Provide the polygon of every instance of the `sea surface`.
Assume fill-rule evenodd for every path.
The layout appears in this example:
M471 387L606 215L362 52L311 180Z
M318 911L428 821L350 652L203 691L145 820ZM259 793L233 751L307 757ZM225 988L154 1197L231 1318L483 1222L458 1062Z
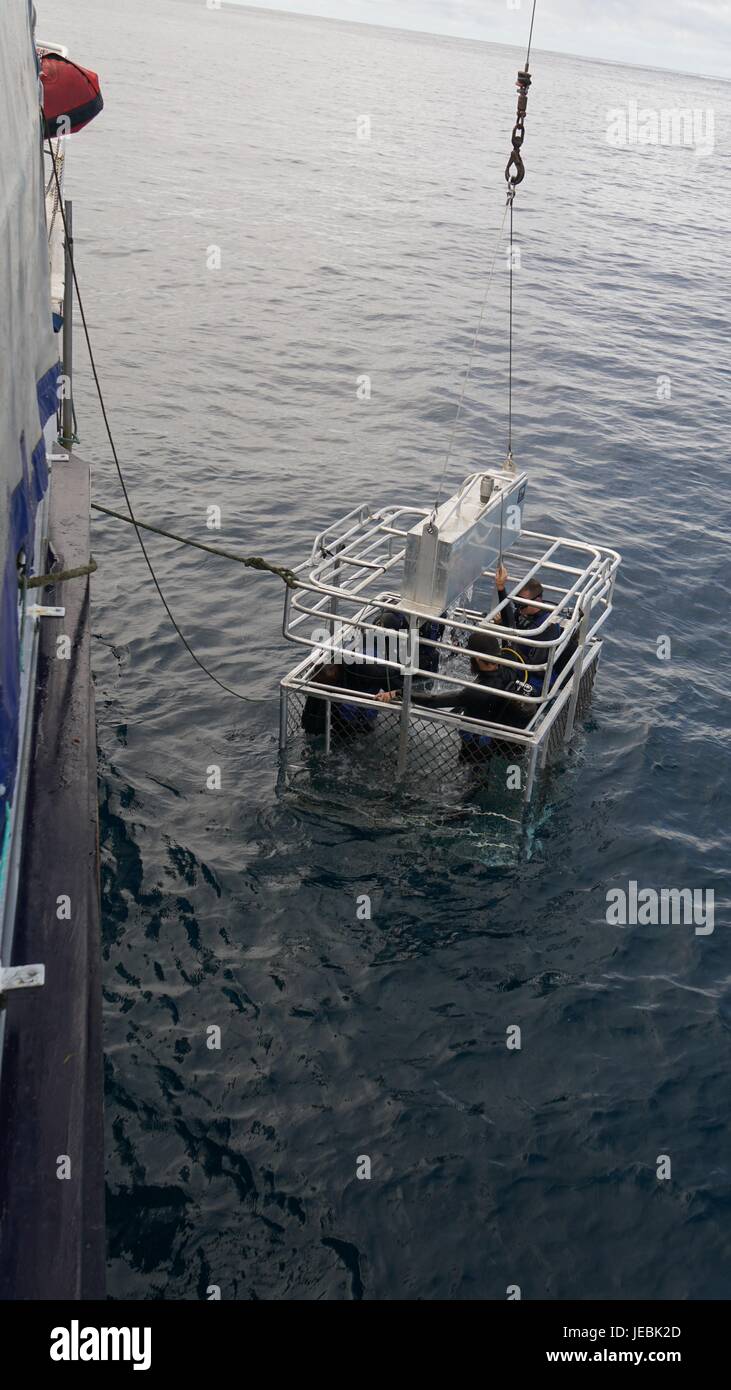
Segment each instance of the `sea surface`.
M197 653L245 701L224 694L193 665L161 610L131 527L95 518L93 595L102 859L109 1291L114 1299L230 1299L503 1300L516 1284L525 1299L722 1298L731 1295L731 960L729 954L729 246L731 227L729 84L548 54L537 22L524 155L527 173L516 200L514 451L530 476L528 525L616 546L624 556L593 704L570 749L552 767L525 819L496 812L484 799L440 817L425 806L321 770L309 787L278 785L278 679L300 656L281 636L281 581L151 536L150 553L173 612ZM117 446L137 514L174 531L287 564L303 558L315 533L362 500L432 504L504 208L504 171L524 50L181 0L39 0L40 33L101 74L106 108L68 155L78 271ZM507 271L502 245L446 483L506 455ZM715 891L715 928L607 925L607 891L629 884ZM714 148L608 142L609 113L681 108L714 114ZM76 337L79 450L92 460L95 500L123 509L80 335ZM510 1026L521 1027L521 1050L505 1046ZM221 531L206 529L210 507L221 508ZM221 790L207 789L210 767L221 767Z

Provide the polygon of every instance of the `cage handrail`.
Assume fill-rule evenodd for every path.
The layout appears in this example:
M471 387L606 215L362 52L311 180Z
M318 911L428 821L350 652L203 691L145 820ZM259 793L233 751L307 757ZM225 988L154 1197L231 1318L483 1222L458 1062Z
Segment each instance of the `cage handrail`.
M458 729L464 728L477 733L494 732L511 742L520 742L532 747L545 736L570 694L570 683L562 687L559 698L553 701L540 725L536 727L535 715L528 726L521 728L459 714L451 710L419 705L418 699L412 699L411 712L417 711L419 717L436 723L450 725ZM354 704L367 709L401 714L401 703L384 704L362 693L302 680L297 675L298 667L282 679L281 686L305 692L328 703ZM573 660L583 655L582 674L596 657L596 644L587 639L583 647L577 650Z
M577 602L573 614L563 615L563 623L556 623L560 628L560 635L554 638L536 639L535 634L545 628L545 623L539 628L514 628L504 624L497 624L484 620L478 624L461 621L454 616L430 620L441 621L446 625L471 633L477 630L490 633L500 638L507 637L521 646L529 648L536 647L549 653L554 648L558 651L578 627L575 611L582 605ZM356 614L346 616L323 608L327 595L323 595L314 606L304 607L297 591L292 596L290 602L300 615L290 626L298 625L307 618L316 616L338 622L349 628L378 632L392 631L377 623L369 623L359 617L364 607L386 608L390 611L406 613L400 601L392 604L375 597L362 605L362 594L357 597L362 606ZM465 649L443 640L420 637L420 642L446 652L461 653ZM529 669L539 671L544 669L545 663L524 663ZM350 594L342 593L342 597L354 602ZM313 640L311 644L316 646L321 644ZM289 635L286 629L283 635Z
M443 672L435 673L413 665L406 667L404 663L383 656L371 657L357 653L353 662L333 662L339 665L385 666L401 675L407 673L416 679L437 680L461 689L472 689L485 693L491 687ZM299 636L292 639L299 644L307 646L321 654L318 661L327 663L327 659L343 655L350 650L333 638L329 643ZM502 690L495 692L511 701L534 704L545 703L551 698L552 690L538 696ZM490 660L495 664L521 673L525 670L534 671L538 674L546 670L546 666L533 666L523 662L517 663L502 657L491 656ZM465 649L448 644L447 649L465 657ZM428 645L438 645L429 641ZM351 693L348 689L348 699Z
M382 627L382 623L368 621L360 615L369 608L401 612L398 606L375 600L361 606L357 613L346 616L322 607L326 600L325 595L312 607L303 607L296 592L289 600L289 604L297 610L299 616L283 626L283 634L286 638L293 628L307 619L316 617L338 623L346 632L363 631L386 634L395 630ZM535 647L546 651L547 658L552 649L558 654L579 627L574 614L572 620L566 620L566 625L560 625L560 634L555 638L535 641L533 637L535 629L515 629L502 624L474 624L462 622L455 617L449 617L442 620L445 626L455 627L470 633L477 630L490 633L501 639L507 637L516 644L529 649ZM448 642L444 638L435 639L420 635L419 642L447 653L463 655L465 650L462 646ZM545 662L532 663L521 660L521 665L532 671L540 672L545 669ZM320 639L304 639L293 635L292 639L315 647L323 645ZM497 663L516 667L516 663L500 661Z
M322 614L333 617L342 625L341 640L337 643L334 636L328 643L301 636L292 636L292 640L319 653L318 661L326 661L328 656L336 657L352 650L345 646L343 639L355 630L366 630L384 633L394 631L373 623L349 621L343 623L338 615ZM510 700L539 707L551 703L566 683L567 675L575 666L580 647L568 660L549 689L533 695L500 690L500 695ZM380 655L372 657L356 653L353 662L335 663L344 665L385 666L403 675L406 669L405 664ZM525 670L539 674L546 672L548 663L536 664L521 661L517 663L500 656L490 658L496 665L520 672ZM440 671L436 679L459 688L469 688L484 692L489 687ZM466 658L465 648L446 642L420 637L417 641ZM574 628L562 628L562 636L551 643L541 644L555 650L554 657L569 643L574 633ZM606 606L585 635L584 646L592 640L611 610ZM434 680L435 673L416 666L408 665L408 672L414 678ZM531 646L530 639L523 638L524 645ZM304 658L302 666L314 658Z
M591 555L598 564L610 554L614 562L613 569L619 564L621 558L616 552L596 547L584 542L574 542L565 537L550 537L544 534L523 531L521 535L551 541L549 549L537 560L522 581L523 584L544 565L549 565L551 557L559 548L575 549ZM310 572L309 582L302 583L301 587L327 592L336 597L360 593L369 580L368 573L356 584L350 584L347 588L327 583L323 573L349 552L357 541L353 540L336 555L324 557ZM418 609L407 601L401 603L401 611L424 618L431 618L435 614L422 608ZM375 568L384 574L395 566L403 557L403 551L399 550L391 557ZM372 549L377 542L376 536L380 523L376 520L375 525L369 528L361 538L361 543L370 542L368 549ZM345 533L342 539L352 535L355 527ZM583 570L584 575L591 569L590 565ZM374 519L371 512L368 519Z

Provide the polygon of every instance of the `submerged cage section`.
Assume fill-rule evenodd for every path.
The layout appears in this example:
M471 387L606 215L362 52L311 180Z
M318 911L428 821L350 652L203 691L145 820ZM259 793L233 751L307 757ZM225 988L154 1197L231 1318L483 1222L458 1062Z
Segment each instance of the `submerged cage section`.
M306 766L311 753L344 754L365 780L442 788L494 776L496 760L503 763L527 802L531 798L537 770L569 738L589 699L602 646L601 632L610 612L619 554L602 546L525 530L520 512L526 485L521 475L474 474L438 512L416 507L357 508L316 537L310 558L295 570L299 586L286 592L283 635L306 649L301 660L280 683L280 746L285 765ZM500 722L467 716L456 697L471 689L482 691L465 650L474 632L493 634L501 644L491 663L501 669ZM528 629L521 625L515 600L526 582L536 577L543 587ZM432 693L454 694L458 708L430 708L419 699ZM511 574L502 600L495 587L494 566L505 559ZM399 693L390 704L379 698L383 691ZM416 552L414 538L424 537L421 553ZM424 560L434 556L433 572Z

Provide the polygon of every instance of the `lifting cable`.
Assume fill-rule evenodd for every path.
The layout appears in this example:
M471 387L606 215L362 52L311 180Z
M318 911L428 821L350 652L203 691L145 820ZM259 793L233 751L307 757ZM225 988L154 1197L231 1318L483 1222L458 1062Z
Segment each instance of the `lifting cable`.
M530 57L536 6L536 0L533 4L526 61L523 69L518 72L517 81L518 99L516 120L511 137L512 149L505 172L508 188L506 204L510 211L509 234L509 353L508 376L508 436L506 466L509 471L514 471L512 444L512 390L513 368L513 286L514 232L513 209L516 189L526 176L521 150L525 136L525 121L528 93L532 81L529 70Z
M512 440L512 369L513 347L513 204L517 185L523 180L525 173L521 150L525 134L524 123L527 107L527 95L531 82L529 65L537 0L533 0L529 37L525 67L518 72L517 87L519 95L516 120L512 134L512 150L505 173L508 189L505 210L500 227L469 358L451 431L435 503L430 516L429 527L433 527L436 514L442 498L445 479L451 456L457 426L462 410L467 386L471 373L499 248L508 211L510 215L509 226L509 345L508 382L508 443L506 467L513 471Z
M69 260L94 381L108 440L129 514L125 516L93 504L95 510L105 511L133 525L146 563L157 592L172 626L192 659L207 677L227 693L249 703L262 703L261 699L246 695L230 686L211 671L196 653L176 621L161 587L141 534L142 529L158 532L186 544L210 551L254 568L266 570L280 576L288 587L293 587L297 582L293 573L283 567L278 567L256 557L242 557L185 539L138 521L134 511L120 463L106 408L104 397L97 369L76 270L75 257L69 234L56 158L49 138L48 149L51 159L66 243L69 248Z
M489 273L474 335L467 367L464 375L456 412L453 420L446 454L435 503L430 517L429 526L433 525L435 516L441 502L447 470L451 459L452 450L458 423L460 418L467 388L480 335L500 245L503 235L508 210L506 205L498 232Z

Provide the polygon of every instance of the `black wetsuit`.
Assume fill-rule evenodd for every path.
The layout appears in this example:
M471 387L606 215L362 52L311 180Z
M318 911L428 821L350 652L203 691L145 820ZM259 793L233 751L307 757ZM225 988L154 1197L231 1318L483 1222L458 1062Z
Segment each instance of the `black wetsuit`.
M325 681L320 673L315 678L316 683L328 684L342 690L369 696L377 694L379 690L401 690L403 679L399 671L383 664L360 661L349 664L341 663L336 678ZM332 701L332 734L346 736L372 732L379 710L348 702ZM305 732L315 735L324 735L326 726L326 701L308 694L302 714L302 726Z
M528 614L518 608L512 600L508 600L502 611L503 621L506 626L525 632L540 626L549 615L543 608L537 614ZM517 648L519 655L528 666L544 665L550 656L550 648L538 646L529 647L521 642ZM540 635L540 642L554 642L561 637L563 630L558 622L551 622ZM527 676L534 693L540 694L543 687L544 672L532 671ZM561 661L554 665L551 682L552 685L559 671L568 659L568 652L564 651ZM498 590L498 597L501 604L506 598L506 590Z
M434 708L450 708L468 718L520 728L524 727L532 712L518 701L506 698L504 692L521 693L520 686L509 668L500 667L493 671L478 671L473 678L480 689L475 689L470 686L429 694L413 693L412 700L415 705ZM509 746L492 735L460 730L464 755L485 757L502 745L504 752Z
M400 691L403 686L403 673L396 667L381 662L361 659L339 664L337 677L329 682L324 680L321 672L315 676L315 683L329 684L343 690L374 697L379 691ZM373 732L380 710L347 702L333 702L331 706L331 733L345 736ZM305 702L301 722L304 732L320 736L326 732L327 702L309 694ZM420 670L437 673L439 666L440 651L420 640L417 658ZM419 637L438 641L443 639L444 624L430 619L423 621L419 628ZM386 631L408 631L408 619L401 613L392 614ZM420 688L428 681L428 677L415 677L414 690Z
M426 619L420 625L418 631L420 639L418 647L417 663L420 670L436 674L439 669L440 653L439 648L427 645L429 641L439 642L443 640L445 624L435 619ZM405 614L398 612L389 612L388 621L383 624L389 631L409 631L409 621ZM392 681L391 688L396 688Z
M415 693L412 702L434 708L451 708L469 718L496 722L513 724L514 720L502 717L513 707L518 709L517 702L506 699L502 693L514 683L514 677L507 668L501 667L493 671L479 671L474 678L480 689L474 689L470 686L427 694Z

